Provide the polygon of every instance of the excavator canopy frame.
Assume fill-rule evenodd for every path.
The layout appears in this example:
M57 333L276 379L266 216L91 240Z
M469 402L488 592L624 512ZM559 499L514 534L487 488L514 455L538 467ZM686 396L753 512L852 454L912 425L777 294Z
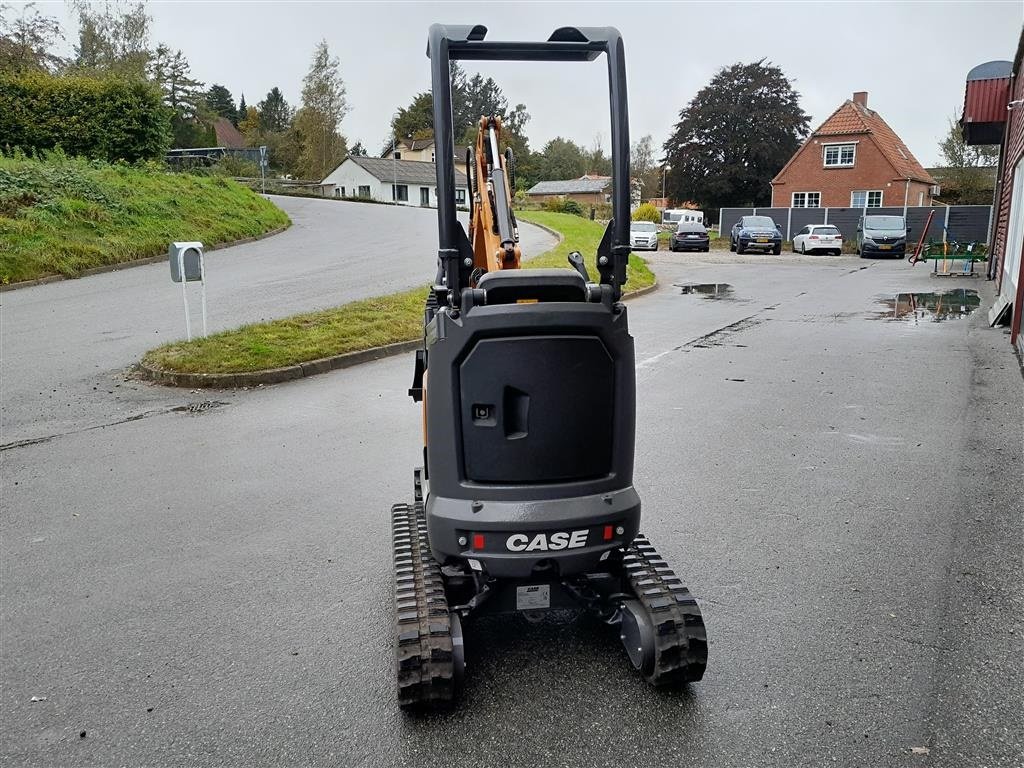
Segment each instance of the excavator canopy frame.
M483 26L433 24L429 29L427 55L431 61L439 233L438 271L435 283L451 298L457 297L470 283L472 268L472 247L456 214L454 145L450 65L452 60L479 60L578 62L595 60L602 52L607 56L609 82L613 176L612 208L613 216L598 252L600 282L611 287L614 301L619 299L626 276L626 265L629 257L630 191L628 112L623 41L617 29L610 27L565 27L555 30L547 41L484 41L488 29Z

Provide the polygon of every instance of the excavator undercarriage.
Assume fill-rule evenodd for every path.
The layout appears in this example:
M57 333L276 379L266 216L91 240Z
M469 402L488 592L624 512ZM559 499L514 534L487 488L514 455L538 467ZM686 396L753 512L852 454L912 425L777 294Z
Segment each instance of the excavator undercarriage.
M593 282L578 251L569 255L570 269L522 269L517 221L511 206L515 157L501 150L501 120L482 115L475 145L466 152L471 208L469 235L455 216L453 142L449 64L453 60L589 61L604 53L609 67L614 179L630 179L625 70L621 37L613 28L561 28L545 42L485 41L485 27L433 25L426 49L432 65L439 232L438 270L424 309L424 344L417 354L411 395L424 411L424 466L414 471L413 501L392 506L398 699L402 708L427 708L455 701L465 676L464 625L486 615L519 613L530 619L554 609L585 609L617 629L631 664L650 682L661 687L701 680L707 661L707 642L700 610L692 594L639 530L641 503L632 483L635 422L635 373L633 343L621 294L629 252L629 183L613 185L613 215L597 252L598 280Z

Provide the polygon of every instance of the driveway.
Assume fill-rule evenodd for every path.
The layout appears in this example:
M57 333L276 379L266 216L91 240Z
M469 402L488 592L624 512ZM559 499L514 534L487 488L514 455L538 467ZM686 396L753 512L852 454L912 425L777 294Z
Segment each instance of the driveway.
M185 336L180 286L170 282L168 265L162 263L83 278L0 293L3 394L2 444L111 423L134 415L138 397L124 401L123 369L137 361L147 349ZM207 256L208 314L211 332L430 283L436 271L436 210L289 197L271 197L292 218L293 226L283 233L264 240L212 252ZM538 255L557 241L547 232L524 222L520 228L523 253ZM190 287L194 330L199 328L199 288Z
M654 258L662 288L629 305L638 369L636 485L644 503L644 531L696 593L711 637L706 679L681 692L654 691L631 671L614 630L590 620L556 615L535 626L515 618L476 620L467 626L468 684L461 706L430 718L403 717L394 701L389 505L411 496L411 471L421 458L419 409L408 399L411 354L253 392L195 394L145 385L162 398L138 419L4 450L4 512L0 519L0 734L0 761L12 766L117 765L573 766L698 765L710 768L822 766L1019 766L1022 749L1022 538L1021 375L1003 333L988 328L968 289L992 297L986 282L940 282L902 263L823 258L816 264L720 265L662 253Z

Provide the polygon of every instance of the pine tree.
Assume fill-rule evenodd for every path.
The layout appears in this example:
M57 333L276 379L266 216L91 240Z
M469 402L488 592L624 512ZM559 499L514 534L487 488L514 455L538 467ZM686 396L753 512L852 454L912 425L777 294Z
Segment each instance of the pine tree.
M222 85L214 84L205 92L205 106L214 114L229 119L232 123L237 125L239 114L235 107L232 95L228 89Z
M281 132L287 130L292 120L292 111L279 88L275 86L267 94L264 100L258 103L261 129L267 132Z

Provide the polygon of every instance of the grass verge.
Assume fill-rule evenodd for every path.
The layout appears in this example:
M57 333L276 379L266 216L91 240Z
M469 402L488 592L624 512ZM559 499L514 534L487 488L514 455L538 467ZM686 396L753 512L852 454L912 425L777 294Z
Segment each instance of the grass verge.
M209 246L258 235L289 224L286 213L242 185L221 177L203 177L167 172L157 165L138 167L69 158L57 152L38 158L0 155L0 282L5 284L53 275L76 276L86 269L151 257L166 252L169 243L176 240L198 240Z
M180 373L244 373L281 367L418 338L422 332L423 307L427 289L426 285L409 291L352 302L339 307L246 326L191 341L171 343L149 351L142 360L147 366ZM553 249L524 263L527 268L568 267L567 254L574 249L584 253L592 278L596 277L595 253L603 231L602 225L568 214L531 212L519 218L547 226L563 234L564 240ZM640 257L631 255L628 267L628 288L634 291L654 284L655 276Z

